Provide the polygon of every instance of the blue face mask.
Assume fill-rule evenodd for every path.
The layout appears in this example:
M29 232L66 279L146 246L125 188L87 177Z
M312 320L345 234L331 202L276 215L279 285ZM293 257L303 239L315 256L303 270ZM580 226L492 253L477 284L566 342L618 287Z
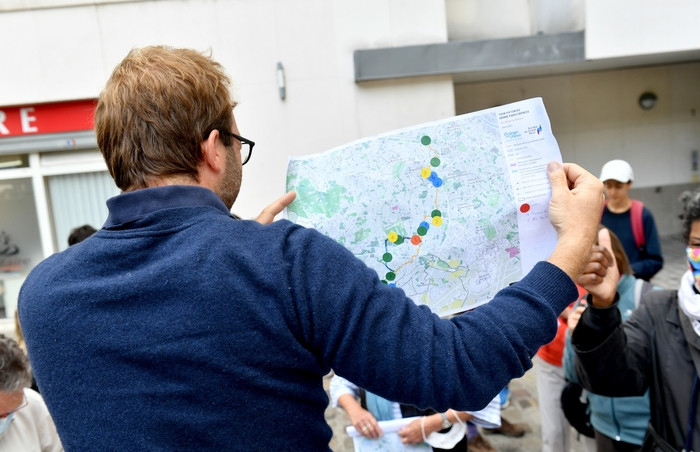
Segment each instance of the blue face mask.
M11 413L11 414L7 416L4 418L0 419L0 435L4 434L5 432L12 422L14 418L14 413Z

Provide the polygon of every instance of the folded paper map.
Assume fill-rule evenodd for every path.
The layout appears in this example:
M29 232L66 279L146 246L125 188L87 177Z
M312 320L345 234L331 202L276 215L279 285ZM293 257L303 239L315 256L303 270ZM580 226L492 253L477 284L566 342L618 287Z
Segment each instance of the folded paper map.
M378 278L384 283L401 288L415 303L427 305L442 317L467 310L489 301L498 290L522 278L535 263L548 257L555 245L556 235L547 215L551 192L546 169L547 162L562 159L542 101L536 98L406 128L360 140L314 155L290 158L287 177L287 189L297 191L297 198L286 210L287 219L314 228L338 241L377 272Z

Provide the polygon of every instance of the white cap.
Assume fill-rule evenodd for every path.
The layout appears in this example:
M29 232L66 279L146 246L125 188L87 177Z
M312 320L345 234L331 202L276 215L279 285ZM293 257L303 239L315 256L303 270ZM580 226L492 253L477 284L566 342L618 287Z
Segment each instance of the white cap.
M601 171L600 180L604 182L608 180L615 180L624 183L633 181L634 177L632 168L629 163L623 160L611 160L604 165Z

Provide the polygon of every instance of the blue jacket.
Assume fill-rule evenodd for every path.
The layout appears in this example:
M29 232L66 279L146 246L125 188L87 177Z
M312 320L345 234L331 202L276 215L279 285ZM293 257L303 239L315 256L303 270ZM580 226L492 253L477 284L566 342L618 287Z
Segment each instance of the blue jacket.
M124 451L225 450L326 451L333 433L323 417L328 401L321 379L331 370L388 399L439 410L481 410L511 380L527 371L539 346L555 337L557 316L578 294L568 275L547 262L539 263L522 281L502 290L489 304L448 320L441 320L425 306L416 306L400 289L382 284L376 273L331 238L283 220L266 226L233 218L216 194L201 187L169 186L128 192L108 200L109 217L103 228L88 239L42 261L27 278L19 296L19 313L36 378L66 450Z
M607 397L589 392L588 397L591 414L591 424L598 431L608 437L618 441L641 445L650 419L650 405L648 391L643 396L625 397ZM635 288L637 280L633 275L622 275L618 285L619 301L617 305L623 320L628 319L638 304L638 299L635 303ZM572 347L570 335L567 333L564 356L564 366L567 380L578 382L575 367L575 354Z

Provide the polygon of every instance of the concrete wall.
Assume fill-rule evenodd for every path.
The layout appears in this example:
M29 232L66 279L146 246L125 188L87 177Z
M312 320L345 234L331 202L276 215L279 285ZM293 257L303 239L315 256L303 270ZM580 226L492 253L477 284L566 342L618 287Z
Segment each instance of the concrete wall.
M448 31L450 40L478 40L527 36L539 33L556 33L586 30L586 40L587 58L592 60L650 54L672 53L700 48L700 34L697 25L700 20L700 3L695 0L524 0L446 0Z
M447 21L449 40L479 40L528 36L540 33L557 33L579 31L585 29L585 6L586 0L446 0Z
M675 197L680 188L698 182L698 171L691 166L691 151L700 151L700 67L700 62L644 68L543 77L510 81L499 81L459 85L455 87L456 110L460 114L529 97L543 97L564 160L579 163L597 176L604 162L619 157L630 162L635 172L634 189L641 189L640 198L652 206L662 235L677 232L677 226L673 220L675 201L671 202L665 196ZM640 94L648 90L656 92L659 103L651 110L642 110L636 103ZM663 187L657 194L657 187Z
M668 236L680 234L681 230L681 221L679 217L683 210L681 204L678 200L681 193L688 190L694 190L698 188L698 184L679 184L677 185L671 185L641 188L633 188L630 192L631 197L643 201L646 207L650 209L654 216L657 227L661 236Z
M244 184L234 211L245 217L255 216L263 206L283 193L288 156L320 152L355 139L418 123L454 115L454 97L451 77L443 76L361 85L354 84L353 50L363 48L442 42L447 40L444 0L298 0L291 2L284 0L174 0L119 2L50 1L34 0L31 4L40 9L21 8L20 2L12 2L0 9L0 42L4 42L0 74L0 106L97 97L113 68L132 47L161 44L208 50L228 69L234 81L236 96L240 102L236 115L241 133L257 142L253 157L244 170ZM286 69L287 99L283 102L278 95L276 65L279 60Z
M586 26L586 50L588 59L600 59L624 56L667 53L696 49L700 48L700 31L697 26L700 21L700 3L695 0L614 0L585 0Z

